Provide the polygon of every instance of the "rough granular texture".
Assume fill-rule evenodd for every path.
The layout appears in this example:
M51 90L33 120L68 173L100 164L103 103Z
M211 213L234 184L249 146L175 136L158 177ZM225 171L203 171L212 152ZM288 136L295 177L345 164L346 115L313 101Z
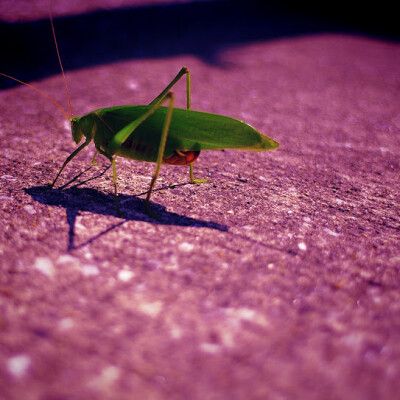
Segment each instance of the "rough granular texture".
M0 398L5 400L162 399L262 400L267 399L397 399L400 392L400 115L400 44L353 34L316 34L245 42L220 49L216 63L194 54L176 54L161 58L141 57L91 65L67 72L74 111L78 116L98 108L122 104L148 104L185 64L192 70L192 108L243 119L280 143L280 148L271 152L203 151L195 165L195 177L209 179L207 183L190 186L188 168L163 166L150 204L161 220L153 220L144 213L144 200L155 165L118 158L117 173L123 219L115 211L111 168L107 159L98 156L98 166L89 168L94 149L90 147L68 165L54 190L47 187L74 146L65 117L54 105L28 87L16 86L0 92L0 259ZM46 76L34 84L64 104L64 87L59 75ZM174 89L179 107L185 104L184 81Z

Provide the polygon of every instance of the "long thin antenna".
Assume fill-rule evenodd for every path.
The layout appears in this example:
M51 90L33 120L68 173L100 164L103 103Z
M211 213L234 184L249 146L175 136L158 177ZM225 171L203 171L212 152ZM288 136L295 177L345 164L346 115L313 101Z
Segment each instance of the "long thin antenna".
M4 76L26 86L31 88L45 97L58 107L65 115L70 122L71 118L61 105L48 95L39 89L30 84L29 84L18 79L8 75L0 72L0 75Z
M49 14L52 31L55 45L58 58L63 78L67 96L70 111L71 115L71 118L73 118L73 115L71 103L67 82L62 63L58 47L53 21L52 14L50 8Z

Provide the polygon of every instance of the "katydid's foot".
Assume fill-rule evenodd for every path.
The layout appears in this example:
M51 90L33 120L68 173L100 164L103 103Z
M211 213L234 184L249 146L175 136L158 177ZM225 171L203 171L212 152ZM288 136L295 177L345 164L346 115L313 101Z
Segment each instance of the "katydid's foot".
M210 179L194 179L189 183L196 184L206 183L210 181Z
M95 161L96 158L99 152L97 149L91 161L92 166L96 166L98 165Z

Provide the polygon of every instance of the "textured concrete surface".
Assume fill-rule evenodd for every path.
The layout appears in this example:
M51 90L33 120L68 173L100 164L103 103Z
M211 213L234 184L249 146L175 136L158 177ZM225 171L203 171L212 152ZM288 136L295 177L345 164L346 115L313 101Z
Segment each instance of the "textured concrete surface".
M144 200L154 165L119 159L117 169L124 219L115 214L111 173L107 160L98 157L99 165L89 169L93 148L81 153L65 170L56 189L51 191L46 188L73 147L67 121L54 105L27 87L11 86L0 92L1 165L0 170L0 400L163 399L397 399L400 388L400 191L399 187L400 123L400 47L398 42L347 33L314 32L287 36L219 42L218 51L205 32L203 49L213 48L213 55L177 51L179 43L163 57L154 43L155 55L139 41L132 58L118 56L101 64L97 55L85 65L76 58L70 71L64 56L74 111L78 116L97 108L120 104L146 104L154 98L184 64L193 72L193 108L242 118L282 144L278 150L262 153L226 151L203 152L195 165L195 177L210 179L205 185L189 185L187 168L163 166L151 206L162 218L156 222L143 213ZM60 76L51 74L34 59L28 74L38 87L65 105L65 94ZM83 37L76 35L63 42L68 56ZM185 105L184 84L175 89L180 107ZM31 23L21 24L22 33L33 30ZM64 25L73 24L75 18L55 21ZM193 41L193 34L181 40Z

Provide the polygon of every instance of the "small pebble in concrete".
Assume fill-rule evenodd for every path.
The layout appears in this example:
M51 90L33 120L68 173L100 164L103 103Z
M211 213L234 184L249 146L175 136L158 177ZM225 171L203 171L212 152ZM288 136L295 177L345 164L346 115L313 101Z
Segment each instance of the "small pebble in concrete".
M25 204L24 209L27 213L32 215L37 213L36 212L36 211L32 205L26 205Z
M66 331L72 329L74 325L74 321L73 319L69 317L65 317L59 321L58 326L61 331Z
M193 250L194 249L194 245L190 243L186 242L181 242L178 247L180 251L187 252L189 252Z
M113 365L109 365L101 370L100 374L88 382L88 387L98 390L106 390L110 388L119 378L121 373L119 368Z
M97 266L88 264L83 266L82 265L81 272L84 276L94 276L99 274L99 270Z
M22 378L26 373L32 362L30 356L27 354L20 354L12 357L7 360L7 368L10 374L14 376L16 378Z
M118 279L122 281L127 282L131 280L134 276L134 272L129 270L120 270L117 275Z
M307 249L307 247L305 243L303 242L299 242L298 244L298 248L303 251L306 251Z
M45 257L37 257L33 266L33 268L41 272L45 275L51 278L54 274L54 267L53 263L49 258Z
M200 346L200 350L207 353L212 354L216 354L220 352L221 348L221 346L217 344L209 343L202 343Z
M138 309L145 314L149 316L154 318L158 316L158 315L162 310L162 304L159 300L154 302L142 303L138 305Z

